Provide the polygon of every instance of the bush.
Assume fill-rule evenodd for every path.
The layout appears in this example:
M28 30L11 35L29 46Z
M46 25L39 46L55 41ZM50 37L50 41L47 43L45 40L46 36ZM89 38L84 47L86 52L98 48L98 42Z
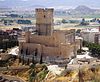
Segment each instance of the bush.
M99 56L100 52L100 45L99 45L95 43L91 43L84 41L83 42L83 46L89 47L89 49L91 53L91 54L93 57L97 57L100 58L100 54Z

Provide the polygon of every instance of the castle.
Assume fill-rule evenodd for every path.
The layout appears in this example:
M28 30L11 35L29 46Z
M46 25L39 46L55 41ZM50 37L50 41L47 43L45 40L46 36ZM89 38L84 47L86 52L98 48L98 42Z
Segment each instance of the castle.
M23 42L19 42L19 45L20 55L23 55L23 53L26 57L26 61L30 56L30 61L35 52L35 55L39 61L42 54L43 61L46 62L55 63L59 63L57 64L67 62L67 60L71 59L71 58L76 56L79 44L76 42L75 37L75 31L74 29L68 30L54 30L53 21L54 21L53 18L53 11L55 10L51 9L46 9L48 8L44 9L39 8L37 9L36 10L36 31L35 29L34 33L26 32L25 35L25 41Z

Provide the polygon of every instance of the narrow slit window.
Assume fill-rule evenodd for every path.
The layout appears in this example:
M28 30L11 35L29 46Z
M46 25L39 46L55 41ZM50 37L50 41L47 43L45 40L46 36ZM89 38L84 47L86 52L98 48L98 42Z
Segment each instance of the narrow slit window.
M45 18L46 18L45 14L44 17Z

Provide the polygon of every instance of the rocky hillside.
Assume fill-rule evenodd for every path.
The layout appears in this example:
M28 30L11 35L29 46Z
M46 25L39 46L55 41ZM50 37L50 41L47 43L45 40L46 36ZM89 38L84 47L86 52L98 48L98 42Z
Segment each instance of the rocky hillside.
M80 69L74 70L67 70L69 69L64 70L62 74L58 76L55 76L51 73L49 74L47 78L46 78L44 82L80 82L78 81L83 82L100 82L100 76L99 78L100 74L100 66L95 66L97 67L86 67L79 70Z

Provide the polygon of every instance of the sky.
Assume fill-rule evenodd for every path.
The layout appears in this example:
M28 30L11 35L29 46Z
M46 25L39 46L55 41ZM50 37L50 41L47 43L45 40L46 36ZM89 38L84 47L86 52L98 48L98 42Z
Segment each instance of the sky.
M100 0L0 0L0 7L23 7L23 6L27 7L35 5L39 5L40 7L40 5L46 7L63 8L65 7L68 8L74 8L80 5L84 5L89 7L92 8L99 8L100 10Z

